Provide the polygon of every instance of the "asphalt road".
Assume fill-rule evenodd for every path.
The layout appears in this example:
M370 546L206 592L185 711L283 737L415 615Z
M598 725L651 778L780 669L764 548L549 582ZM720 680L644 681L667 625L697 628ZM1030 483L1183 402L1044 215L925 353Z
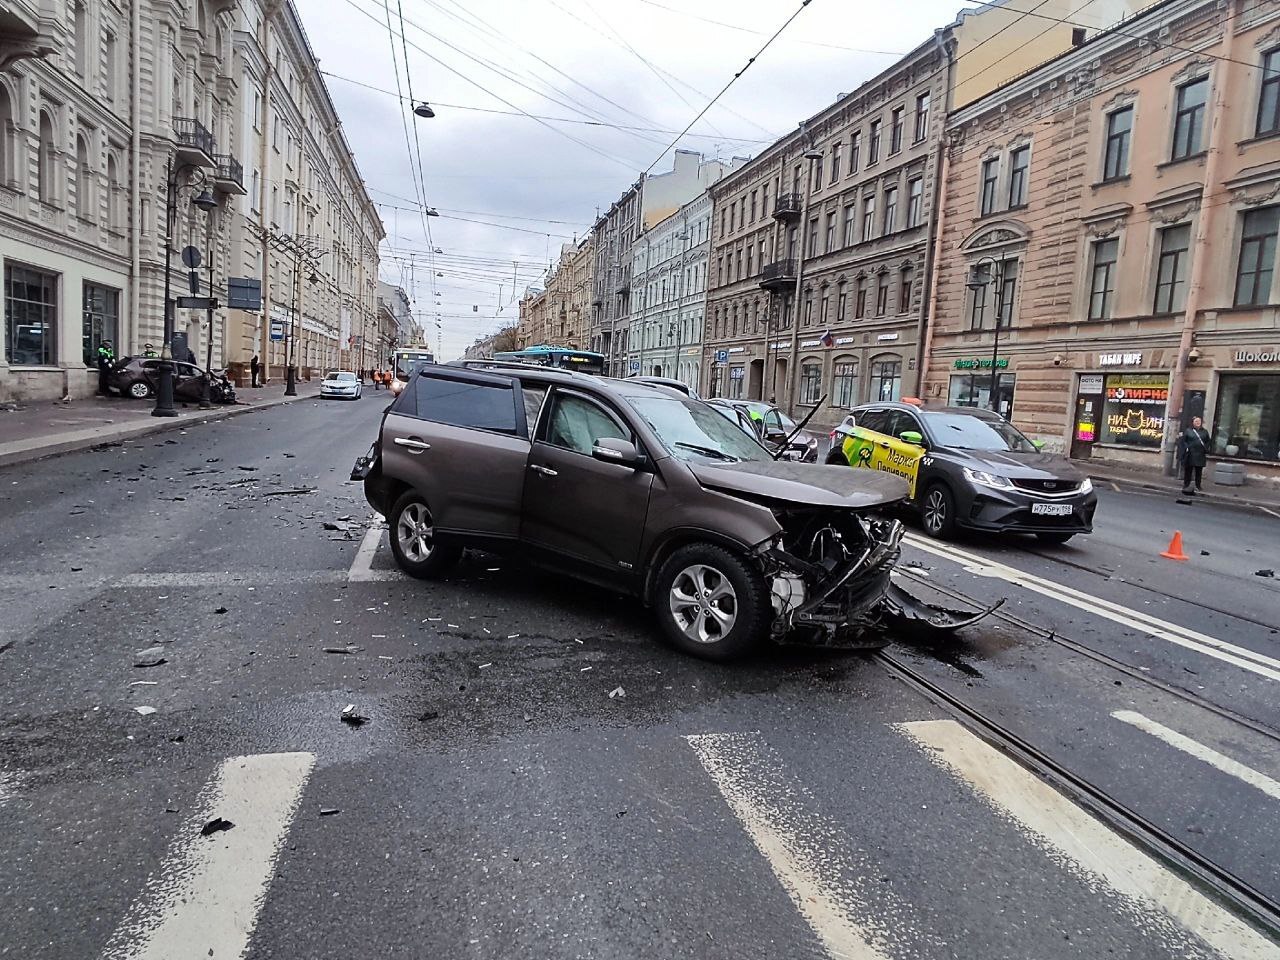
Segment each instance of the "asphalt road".
M0 956L28 958L775 958L1280 957L1280 947L984 741L868 656L780 649L728 667L687 660L655 642L645 611L633 601L477 554L450 581L429 585L400 578L349 466L370 442L386 396L373 392L357 403L301 403L0 472ZM1056 550L1018 539L941 545L912 536L902 578L915 589L1006 606L947 648L890 647L900 660L1267 896L1280 899L1280 641L1280 586L1254 571L1278 567L1276 519L1103 490L1097 534ZM1158 557L1174 528L1183 532L1190 560L1182 565ZM348 703L368 721L353 727L339 718Z

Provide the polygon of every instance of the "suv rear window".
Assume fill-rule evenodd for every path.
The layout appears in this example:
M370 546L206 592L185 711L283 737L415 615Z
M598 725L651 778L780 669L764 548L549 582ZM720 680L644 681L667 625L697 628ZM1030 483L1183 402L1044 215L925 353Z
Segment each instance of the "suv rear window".
M416 416L422 419L446 424L513 434L517 433L517 425L514 396L511 386L470 382L421 375L416 378Z

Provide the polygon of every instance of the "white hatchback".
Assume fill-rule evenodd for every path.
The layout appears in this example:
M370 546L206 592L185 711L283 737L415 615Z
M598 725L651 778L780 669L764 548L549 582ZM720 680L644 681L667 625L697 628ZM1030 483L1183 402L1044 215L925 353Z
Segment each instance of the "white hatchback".
M357 400L362 396L362 383L355 373L343 371L329 371L321 384L320 395L323 399L330 397Z

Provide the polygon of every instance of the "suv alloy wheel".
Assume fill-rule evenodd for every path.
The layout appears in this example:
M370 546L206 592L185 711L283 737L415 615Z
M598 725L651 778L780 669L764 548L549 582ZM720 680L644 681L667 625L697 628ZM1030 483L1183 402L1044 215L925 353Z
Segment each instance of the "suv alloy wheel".
M655 580L654 607L663 633L672 644L684 652L710 660L723 661L742 655L765 640L771 619L770 592L761 573L734 553L713 544L693 544L677 549L664 563Z
M395 503L388 518L391 548L398 565L408 574L418 579L431 579L443 575L456 564L461 555L461 549L455 545L438 541L435 537L431 514L424 498L418 492L410 490L403 494Z
M931 537L939 539L948 539L953 536L955 528L955 510L954 499L947 487L940 483L936 483L926 491L921 510L923 526L926 533Z

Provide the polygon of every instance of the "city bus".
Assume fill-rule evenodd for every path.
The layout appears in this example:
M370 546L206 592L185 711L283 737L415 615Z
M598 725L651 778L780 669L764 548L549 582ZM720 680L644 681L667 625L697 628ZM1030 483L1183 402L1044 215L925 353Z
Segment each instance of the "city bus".
M426 347L405 347L393 350L391 359L394 376L391 386L393 392L398 394L415 370L424 365L434 363L434 355Z
M540 345L517 351L495 352L492 359L498 361L527 363L573 370L595 375L603 375L605 368L605 357L598 353L557 346Z

